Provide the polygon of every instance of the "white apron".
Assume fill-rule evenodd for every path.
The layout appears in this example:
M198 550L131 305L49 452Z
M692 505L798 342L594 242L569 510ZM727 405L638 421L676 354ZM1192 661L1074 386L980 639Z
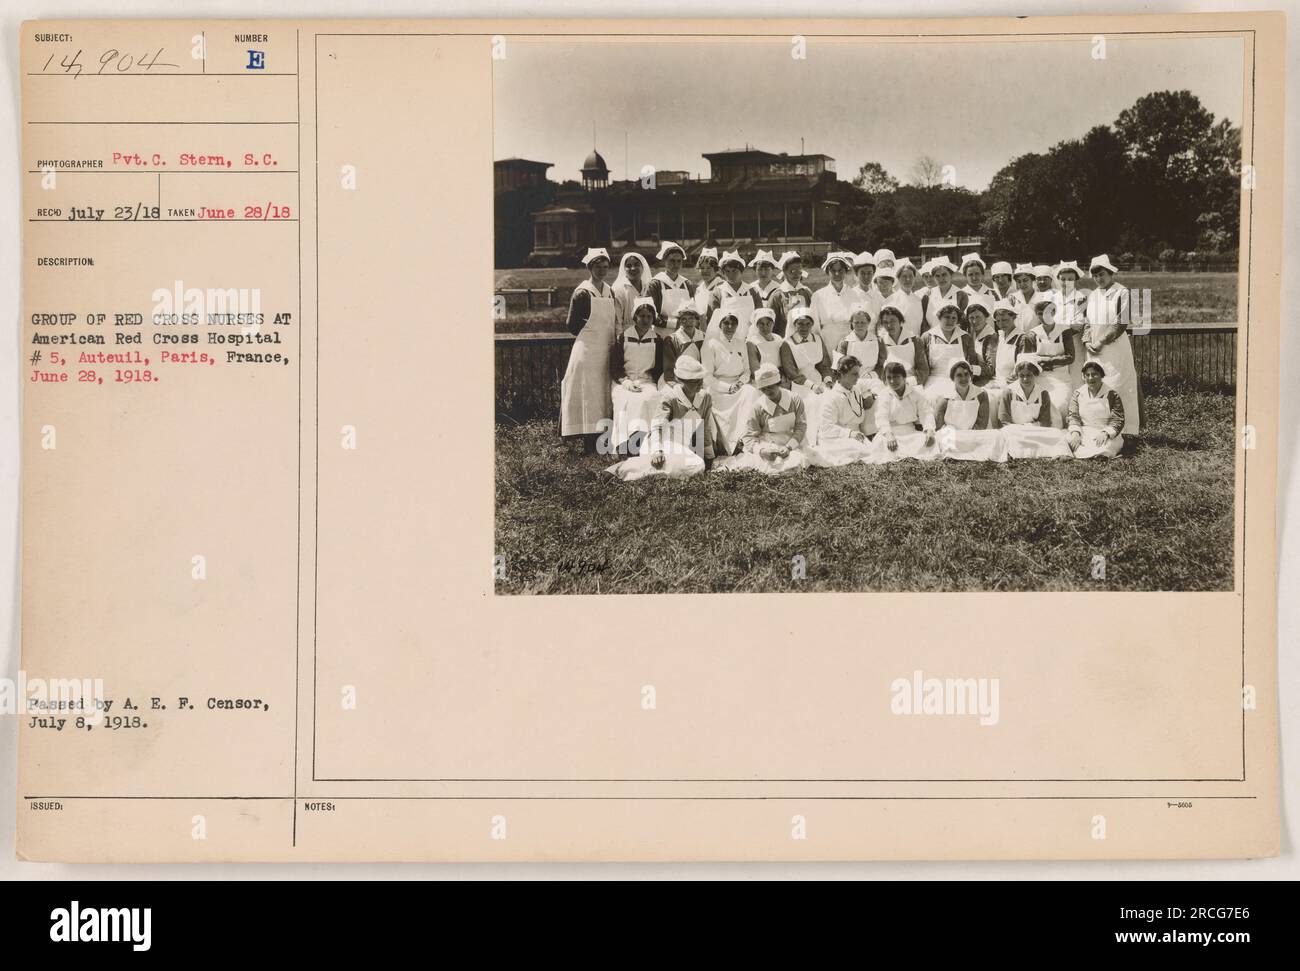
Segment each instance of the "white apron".
M988 396L988 405L993 417L992 426L997 429L998 421L997 413L1002 397L1015 379L1015 356L1021 345L1021 333L1017 330L1012 330L1009 341L1000 332L997 336L997 354L993 360L993 380L983 387Z
M796 445L785 458L764 459L757 450L747 453L754 462L753 468L769 474L789 471L804 467L806 459L802 449ZM772 417L768 423L768 433L764 439L782 444L793 434L797 416L792 412L784 415Z
M917 349L918 345L916 340L909 340L905 343L893 343L886 335L882 335L881 341L885 344L886 356L885 364L894 361L902 364L906 372L906 381L909 386L916 386L915 368ZM900 339L904 336L900 333Z
M616 301L608 287L603 295L598 295L593 287L587 286L591 304L591 312L588 320L576 337L561 385L561 436L595 434L601 431L600 423L613 417L610 390L609 357L615 335Z
M747 337L754 308L753 298L747 289L741 296L732 294L728 285L724 282L719 291L722 297L719 307L709 322L705 336L721 336L721 332L716 322L728 314L736 316L738 322L735 337L743 343Z
M1103 347L1100 354L1088 354L1088 359L1097 360L1105 371L1104 379L1120 396L1125 412L1124 435L1137 435L1140 430L1139 406L1140 402L1138 381L1130 338L1126 330L1119 338ZM1111 322L1117 322L1120 314L1119 303L1126 291L1117 284L1112 284L1108 291L1094 290L1089 298L1087 327L1085 333L1089 342L1098 340Z
M931 288L928 295L925 318L930 330L939 330L941 327L937 312L938 308L949 300L956 304L957 300L958 287L951 286L946 295L941 295L937 287Z
M806 379L804 385L792 383L790 390L802 398L806 407L812 408L817 399L817 388L824 388L824 380L816 366L823 361L823 346L820 338L813 334L806 342L794 343L792 339L786 338L801 375ZM814 426L810 421L810 438L815 438Z
M1018 383L1007 391L1012 424L1002 426L1008 457L1016 459L1043 458L1065 458L1073 455L1069 447L1065 432L1057 428L1048 428L1035 424L1041 409L1042 398L1045 393L1036 383L1031 399L1025 399Z
M666 273L660 272L653 278L661 284L661 298L660 315L667 320L666 326L657 326L656 330L660 337L665 337L677 328L677 314L680 308L691 301L686 279L679 276L678 281L672 281Z
M759 358L759 364L770 364L780 370L780 349L783 339L774 334L772 340L764 340L755 329L746 340L748 344L755 347ZM743 421L747 421L752 407L757 404L762 396L760 391L754 387L752 382L745 387L745 401L742 406ZM756 368L751 368L751 379L752 373Z
M1110 388L1103 384L1100 395L1094 398L1086 387L1081 389L1078 396L1079 412L1083 426L1080 431L1081 443L1074 453L1076 458L1084 459L1098 457L1117 457L1123 446L1123 435L1118 435L1099 445L1095 444L1098 433L1106 429L1111 416L1111 411L1108 399Z
M743 435L749 415L746 406L751 400L750 393L751 385L745 384L736 392L723 391L717 384L710 384L710 394L713 400L712 411L718 434L716 449L719 455L728 455L735 450ZM729 385L739 380L743 375L747 366L747 351L744 343L734 339L729 343L720 337L710 339L710 351L714 369L711 377L720 384Z
M997 429L974 429L979 407L979 391L972 386L970 398L964 399L957 397L956 390L946 401L944 426L937 431L936 436L941 453L944 458L957 460L1006 462L1007 456L1004 438Z
M1075 387L1071 382L1069 368L1058 366L1049 370L1043 369L1037 380L1036 386L1046 392L1050 397L1053 428L1063 428L1068 411L1070 397ZM1074 335L1066 328L1058 324L1053 335L1049 337L1044 326L1036 326L1031 332L1036 341L1036 353L1045 356L1055 356L1065 353L1065 348Z
M613 446L620 449L635 435L645 436L649 432L651 421L657 416L660 395L657 385L648 379L648 373L655 365L655 349L653 328L645 334L652 339L650 343L624 343L624 375L638 382L641 390L633 391L616 381L611 387L611 396L614 421Z
M962 341L963 330L954 329L952 342L944 338L941 328L931 331L928 343L928 354L931 370L924 385L924 389L934 404L953 393L954 385L948 375L948 369L956 359L965 359Z
M750 335L746 342L756 348L760 364L771 364L779 368L780 364L780 347L783 339L773 333L772 340L765 340L756 333Z
M852 330L844 339L847 355L855 358L862 364L864 380L867 373L873 371L878 361L880 341L874 330L870 330L866 339L859 339ZM833 364L838 367L838 361L844 356L836 352L833 356Z
M865 340L858 339L855 333L851 332L845 339L847 354L859 360L862 365L860 377L855 389L863 397L880 393L885 387L875 372L879 356L880 340L872 329ZM866 431L869 435L874 433L874 419L869 419ZM841 355L837 354L835 358L836 365Z

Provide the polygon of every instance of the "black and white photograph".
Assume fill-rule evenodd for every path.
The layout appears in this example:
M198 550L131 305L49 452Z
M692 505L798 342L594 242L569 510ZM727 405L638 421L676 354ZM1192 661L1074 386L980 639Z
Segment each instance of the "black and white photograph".
M309 11L244 0L123 0L109 13L77 0L17 0L6 21L11 232L4 244L13 297L6 430L10 620L0 707L8 732L2 878L26 882L11 921L20 944L167 954L230 931L219 883L311 879L369 949L418 915L373 888L377 879L886 881L878 922L932 953L990 937L1029 954L1050 937L1077 945L1266 943L1283 908L1255 887L1294 876L1295 736L1296 539L1296 372L1288 252L1296 252L1299 185L1285 161L1300 119L1294 87L1300 11L1152 0L1104 10L1052 0L1028 10L1008 4L628 5L322 0ZM936 942L916 883L990 881ZM256 886L242 910L283 925L316 898L278 905ZM483 341L490 280L492 355Z
M516 42L494 65L497 590L501 593L757 592L811 590L1232 590L1240 206L1254 176L1242 149L1243 53L1239 38L1061 37L879 43L851 38Z

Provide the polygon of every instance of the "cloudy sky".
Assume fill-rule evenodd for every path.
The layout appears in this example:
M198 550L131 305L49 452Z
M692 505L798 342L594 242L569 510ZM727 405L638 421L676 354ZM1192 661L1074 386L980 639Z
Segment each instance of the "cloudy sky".
M915 159L924 153L955 167L959 184L981 190L1009 158L1079 136L1096 124L1109 124L1139 97L1156 90L1190 89L1214 115L1240 125L1244 93L1243 44L1238 38L1147 39L1109 36L1104 60L1093 59L1091 37L1045 42L889 43L809 39L806 60L793 59L789 39L600 43L509 38L506 57L494 63L495 158L517 156L554 163L551 179L575 178L594 140L615 178L635 177L645 164L708 176L709 167L700 154L748 145L774 152L799 153L801 136L806 150L834 156L840 178L851 179L863 162L876 160L904 183Z

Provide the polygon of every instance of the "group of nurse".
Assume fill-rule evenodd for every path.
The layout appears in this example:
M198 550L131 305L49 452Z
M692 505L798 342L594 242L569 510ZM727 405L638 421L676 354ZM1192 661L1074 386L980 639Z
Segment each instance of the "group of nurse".
M1097 286L1087 292L1076 287L1085 273L1074 260L1050 266L997 262L989 269L977 253L963 255L959 267L944 257L917 267L887 250L865 253L830 252L821 265L829 281L814 292L805 285L801 254L759 251L748 262L737 252L704 248L698 257L699 284L685 279L683 247L666 241L656 255L663 268L653 276L639 254L624 255L613 285L605 282L612 266L607 250L590 249L584 261L590 276L574 290L567 323L576 340L562 384L561 435L582 437L591 449L603 435L607 447L629 457L610 470L624 479L656 474L690 474L709 468L780 472L811 465L950 459L1002 462L1011 459L1118 456L1125 437L1141 428L1141 396L1128 333L1128 291L1115 280L1117 271L1105 254L1092 259L1088 272Z

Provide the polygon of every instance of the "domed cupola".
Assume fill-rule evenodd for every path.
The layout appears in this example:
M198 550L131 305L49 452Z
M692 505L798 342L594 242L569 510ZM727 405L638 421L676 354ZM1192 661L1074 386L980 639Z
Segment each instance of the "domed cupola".
M606 188L608 184L609 169L603 157L593 148L592 152L588 155L581 170L583 188L589 190Z

